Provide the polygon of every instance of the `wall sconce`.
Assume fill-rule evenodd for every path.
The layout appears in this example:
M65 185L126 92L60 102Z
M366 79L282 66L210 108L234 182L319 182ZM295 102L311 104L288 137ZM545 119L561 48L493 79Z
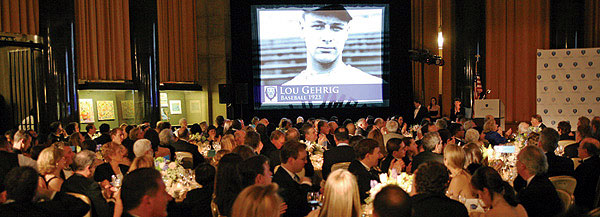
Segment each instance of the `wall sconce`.
M439 49L443 49L443 45L444 39L441 31L439 31L438 34L437 43L438 41L438 47Z

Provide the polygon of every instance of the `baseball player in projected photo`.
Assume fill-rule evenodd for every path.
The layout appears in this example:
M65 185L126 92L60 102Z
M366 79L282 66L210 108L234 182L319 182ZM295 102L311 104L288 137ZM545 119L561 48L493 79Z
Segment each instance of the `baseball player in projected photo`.
M300 20L301 38L305 41L307 57L306 68L292 79L282 85L326 85L349 84L382 84L383 82L381 78L369 74L347 64L342 60L342 54L352 23L352 17L344 7L340 5L331 5L312 10L305 10Z

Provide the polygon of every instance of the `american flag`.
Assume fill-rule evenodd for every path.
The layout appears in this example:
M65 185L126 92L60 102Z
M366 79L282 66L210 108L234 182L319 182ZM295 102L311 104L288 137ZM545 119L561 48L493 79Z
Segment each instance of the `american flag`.
M476 75L474 92L475 99L479 99L480 98L480 94L483 92L481 80L479 75L478 74Z

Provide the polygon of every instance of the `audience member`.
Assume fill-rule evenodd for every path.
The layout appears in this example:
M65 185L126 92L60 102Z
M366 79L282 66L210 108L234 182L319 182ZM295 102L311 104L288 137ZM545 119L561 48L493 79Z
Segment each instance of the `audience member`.
M247 159L251 157L256 156L256 154L253 149L249 146L245 145L240 145L238 146L232 150L232 153L235 153L241 156L243 160Z
M600 175L600 157L598 156L600 153L600 143L595 138L585 138L580 142L578 150L578 156L582 159L582 163L575 169L575 176L577 183L574 193L576 205L586 210L590 210L594 208L594 203L598 180Z
M144 156L136 157L132 162L128 171L128 173L134 170L141 168L155 168L154 159L152 156L146 155L142 155Z
M372 168L378 165L379 160L384 156L380 152L379 144L375 140L371 139L363 139L355 148L357 158L349 164L348 171L349 171L356 176L358 185L361 203L366 203L363 201L367 198L370 187L371 180L379 181L379 173Z
M491 119L484 124L483 134L485 134L485 139L493 146L507 143L508 141L502 134L502 130L498 128L498 124L497 126L495 119ZM510 131L506 133L508 133L511 131L509 130Z
M195 170L195 178L197 183L202 186L187 192L185 199L182 203L182 209L187 216L212 217L211 208L210 204L211 204L214 188L216 169L211 165L207 163L201 163Z
M584 139L592 136L592 134L591 127L587 125L579 125L576 132L575 137L575 143L569 145L564 148L564 156L570 158L574 158L578 156L578 149L581 142Z
M382 188L375 196L373 203L373 217L410 217L412 212L410 196L401 188L395 185L389 185Z
M197 166L205 161L204 157L200 154L198 150L198 146L192 144L188 142L189 138L189 133L187 130L180 133L179 134L179 139L171 145L174 149L177 155L177 152L184 152L188 153L192 155L193 163L193 167L191 168L196 168Z
M249 158L243 161L240 166L241 183L242 183L241 187L244 188L254 184L263 185L271 184L272 180L272 176L273 174L270 170L269 162L268 158L263 155L258 155Z
M87 131L84 137L85 137L85 140L92 140L96 136L96 132L97 130L94 124L92 123L88 123L86 126L86 131Z
M114 196L109 194L110 190L107 189L103 190L98 183L92 180L96 165L96 156L94 152L88 150L84 150L76 154L72 166L75 174L68 178L62 185L61 192L70 192L84 195L90 199L92 203L91 207L92 211L92 216L97 217L108 217L113 216L114 208L114 204L109 204L104 195L110 197Z
M16 167L9 171L6 175L4 182L6 193L7 202L0 205L0 217L30 216L43 217L66 216L82 216L91 208L81 200L70 195L60 192L44 192L38 191L38 182L39 174L31 167L21 167ZM34 202L33 199L36 194L45 196L47 200L44 202Z
M431 132L426 134L422 140L422 146L424 151L420 153L413 157L412 165L410 172L413 172L418 168L420 164L427 162L432 161L443 163L443 157L441 153L443 149L442 142L437 132Z
M376 128L374 128L368 133L367 138L375 140L378 144L382 154L385 155L387 155L387 150L385 149L385 145L383 142L383 135L380 129Z
M571 126L569 122L565 121L560 121L558 124L557 129L560 136L560 140L575 140L575 138L571 131Z
M334 133L334 138L337 145L331 149L324 152L323 157L322 173L324 178L327 179L327 178L331 172L331 168L335 163L350 162L355 159L355 153L353 148L348 144L350 139L349 134L346 128L342 127L338 127Z
M542 119L541 115L537 114L531 116L531 126L534 127L538 127L542 129L542 130L546 128L546 126L542 123Z
M444 164L448 169L452 178L447 191L447 196L453 199L466 198L464 199L475 198L471 188L468 184L470 182L471 176L465 169L465 163L466 155L464 150L460 147L454 144L448 144L444 149Z
M470 174L474 174L476 170L480 167L485 165L484 159L483 157L483 153L480 146L475 143L469 143L462 147L464 148L465 154L465 165L467 170Z
M40 185L42 188L54 191L60 191L62 185L64 181L60 176L60 171L68 166L66 158L64 156L64 152L55 145L51 145L43 150L38 158L37 163L37 167L40 173Z
M281 167L274 173L272 181L278 184L281 188L280 195L288 206L287 212L282 215L285 217L305 217L311 210L307 200L307 192L309 192L311 187L311 181L309 178L305 177L300 178L297 174L302 170L307 162L307 154L305 145L296 141L286 141L281 150Z
M223 156L219 163L217 168L215 188L215 196L214 201L218 208L219 214L226 216L231 216L231 212L232 206L236 198L242 189L241 186L241 179L239 171L239 165L243 160L241 156L235 153L231 153Z
M94 180L101 183L100 185L105 189L113 179L112 177L115 176L115 179L119 179L122 180L124 176L129 169L130 168L122 163L124 159L125 151L125 147L121 145L112 142L108 142L102 146L101 151L102 156L105 162L97 167L94 176Z
M124 178L122 183L120 196L123 204L123 217L131 217L135 216L140 217L167 217L167 204L172 199L167 192L160 173L155 168L142 168L133 171Z
M519 176L527 181L526 187L518 192L518 198L520 202L526 210L529 217L546 216L554 216L563 211L563 206L554 186L549 180L546 174L548 167L546 156L541 149L536 146L525 146L519 153L517 156L517 161L516 165Z
M340 169L332 172L328 177L324 187L323 204L321 207L311 211L307 217L336 217L340 216L353 217L358 217L362 215L361 208L361 204L359 198L358 188L355 176L345 169Z
M247 132L244 143L244 145L247 145L251 147L256 154L260 154L263 147L264 146L260 138L260 134L254 131L249 131L251 132Z
M387 155L383 161L381 161L380 168L382 172L388 172L393 169L395 169L397 173L405 171L405 163L403 159L406 155L407 146L404 143L402 139L398 138L392 138L386 143L387 151Z
M267 185L254 185L247 188L242 191L235 201L232 210L232 217L280 217L280 207L282 203L281 197L277 194L278 190L278 186L275 184L271 184Z
M94 139L94 142L95 140L97 144L102 145L106 143L111 141L110 130L110 125L109 125L105 123L103 124L101 124L99 128L100 132L101 135Z
M415 173L413 186L417 194L411 198L412 206L412 212L414 217L434 216L441 216L466 217L468 214L466 207L458 201L448 198L445 194L450 177L449 176L448 170L442 163L434 161L430 161L419 165L419 166Z
M473 216L500 217L508 216L521 217L528 217L527 213L524 207L518 203L515 192L508 182L504 181L497 171L490 167L485 166L478 169L471 178L471 186L477 194L479 199L483 201L483 206L488 209L485 213L478 215L474 212Z
M281 150L285 142L285 137L284 133L278 130L276 130L271 133L270 139L270 143L274 145L274 150L273 150L266 156L269 157L270 166L270 170L274 172L274 167L280 164L281 162L280 156Z

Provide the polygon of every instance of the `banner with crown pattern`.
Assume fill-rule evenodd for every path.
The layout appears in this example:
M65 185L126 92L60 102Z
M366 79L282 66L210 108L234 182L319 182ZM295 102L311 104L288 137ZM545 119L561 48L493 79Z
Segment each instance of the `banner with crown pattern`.
M577 119L582 116L590 118L600 115L600 48L586 48L582 49L537 50L536 99L537 113L541 115L543 119L543 123L549 127L551 126L556 129L558 122L563 121L569 121L574 132L576 129Z

